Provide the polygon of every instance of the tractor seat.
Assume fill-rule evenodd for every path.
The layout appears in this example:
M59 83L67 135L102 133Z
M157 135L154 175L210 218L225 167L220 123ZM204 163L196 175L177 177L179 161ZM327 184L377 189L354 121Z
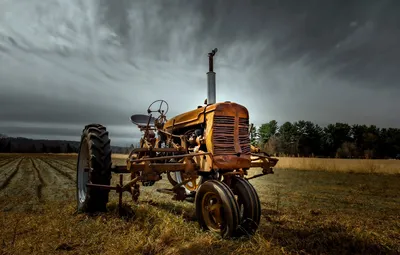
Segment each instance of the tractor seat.
M137 125L140 126L147 126L148 121L150 126L154 126L155 124L155 118L153 117L151 117L150 122L149 121L150 116L142 114L135 114L130 117L132 123Z

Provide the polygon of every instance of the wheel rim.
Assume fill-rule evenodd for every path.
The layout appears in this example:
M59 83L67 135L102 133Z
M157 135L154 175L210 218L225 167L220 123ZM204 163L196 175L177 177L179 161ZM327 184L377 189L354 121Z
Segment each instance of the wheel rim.
M216 232L220 232L221 230L221 226L223 225L222 216L223 213L222 202L219 196L216 194L212 192L207 192L203 197L202 201L201 206L203 217L205 223L209 229Z
M199 184L201 177L197 177L199 178L192 178L185 186L185 188L189 191L196 191L198 189L199 185Z
M184 185L185 190L189 193L193 191L196 191L200 185L202 178L200 175L198 178L194 178L190 179L190 181ZM183 181L182 177L181 172L175 172L175 178L177 182L178 183L184 182Z
M79 154L78 167L77 185L78 191L78 199L79 203L83 203L86 199L87 192L87 188L86 184L88 183L89 179L89 172L84 170L86 169L84 168L90 168L88 158L89 151L87 143L84 141L82 144Z

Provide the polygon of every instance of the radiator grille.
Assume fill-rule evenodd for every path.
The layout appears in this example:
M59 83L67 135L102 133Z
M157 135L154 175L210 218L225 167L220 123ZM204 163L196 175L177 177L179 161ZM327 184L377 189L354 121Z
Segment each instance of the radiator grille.
M219 154L231 153L235 153L235 149L234 145L235 141L234 132L235 117L231 116L214 116L213 140L214 148L214 153Z
M239 118L239 125L242 126L247 126L247 128L249 124L249 120L246 118Z
M214 146L214 154L228 154L230 153L235 154L235 118L234 116L214 116L213 142ZM250 153L250 142L248 130L249 130L249 122L247 118L239 118L238 122L239 126L237 131L238 137L237 141L239 142L241 149L242 153L246 154Z
M215 116L214 119L214 125L234 125L235 119L233 116Z
M241 148L243 154L247 154L251 152L250 147L249 126L249 122L248 118L239 118L239 141Z

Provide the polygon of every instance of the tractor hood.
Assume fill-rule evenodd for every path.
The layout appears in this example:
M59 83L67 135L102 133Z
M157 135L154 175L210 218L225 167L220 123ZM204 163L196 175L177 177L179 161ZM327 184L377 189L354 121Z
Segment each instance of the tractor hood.
M215 111L223 111L224 108L231 109L239 109L239 108L243 109L244 107L236 103L228 102L221 103L217 103L198 108L194 110L178 115L168 120L164 125L164 129L170 132L174 125L174 129L178 129L204 123L204 119L205 113L209 113ZM246 111L247 113L247 108Z

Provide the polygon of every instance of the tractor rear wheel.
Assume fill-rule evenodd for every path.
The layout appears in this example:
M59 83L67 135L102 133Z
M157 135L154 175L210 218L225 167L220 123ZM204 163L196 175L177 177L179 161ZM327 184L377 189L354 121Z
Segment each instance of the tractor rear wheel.
M200 186L196 193L195 199L196 215L201 228L215 232L219 234L224 238L232 237L234 235L239 223L239 214L238 205L232 192L228 186L224 183L216 180L209 180L200 185Z
M239 236L246 235L250 236L254 234L258 228L260 222L261 214L261 204L257 193L253 186L248 181L243 178L235 176L236 177L232 177L230 186L236 198L239 207L240 217L240 224L235 235Z
M81 138L78 157L77 172L77 194L77 210L80 212L87 212L106 211L106 207L109 197L109 189L90 188L85 185L89 183L93 184L110 185L111 175L111 151L110 140L106 128L99 124L91 124L86 126L85 125Z
M200 185L203 181L203 177L201 176L196 177L198 178L194 178L190 179L190 181L184 185L183 186L187 195L191 193L196 192ZM177 171L179 172L175 172L174 181L175 179L176 183L181 183L187 180L183 178L181 172ZM173 183L170 179L170 183L172 184Z
M176 180L175 175L172 175L171 172L167 172L167 174L166 172L167 178L171 185L172 184L174 186L178 184L178 182Z

